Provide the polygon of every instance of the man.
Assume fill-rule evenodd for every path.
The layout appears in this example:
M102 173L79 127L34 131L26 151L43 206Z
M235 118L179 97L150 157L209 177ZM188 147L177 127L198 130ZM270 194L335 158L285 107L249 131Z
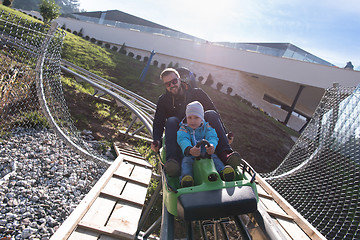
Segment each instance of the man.
M151 145L151 149L156 152L158 152L162 142L162 136L165 128L166 161L165 165L165 169L169 176L179 176L182 156L182 152L177 143L177 131L179 128L179 123L185 116L186 105L194 101L198 101L203 105L205 113L205 120L215 129L219 139L218 145L215 152L225 165L230 165L234 167L238 166L241 161L241 157L239 153L233 151L229 143L226 132L219 115L213 103L206 93L201 88L192 88L181 82L179 73L174 68L167 68L160 73L160 78L163 82L166 88L166 93L160 96L157 105L155 116L153 122L153 138L154 142Z

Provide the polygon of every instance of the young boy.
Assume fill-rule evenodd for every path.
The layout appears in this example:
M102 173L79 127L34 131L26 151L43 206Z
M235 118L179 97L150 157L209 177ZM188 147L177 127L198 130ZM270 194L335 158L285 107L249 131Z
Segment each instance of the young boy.
M207 152L211 157L214 162L215 167L224 181L233 181L235 176L234 169L228 165L226 167L214 152L218 142L218 138L215 129L210 126L204 119L204 110L202 104L197 101L193 101L186 106L186 116L180 124L180 127L177 133L177 141L181 148L184 155L181 165L181 172L180 181L182 187L188 187L194 185L193 174L193 166L194 158L200 156L201 152ZM211 144L208 146L196 147L196 143L204 139L205 139Z

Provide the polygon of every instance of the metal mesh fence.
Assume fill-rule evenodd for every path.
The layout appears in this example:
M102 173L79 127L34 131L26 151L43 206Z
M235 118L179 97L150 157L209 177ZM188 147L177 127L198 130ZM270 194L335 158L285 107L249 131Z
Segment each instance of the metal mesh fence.
M303 216L328 239L360 239L360 208L359 204L360 194L360 98L360 88L346 88L335 86L326 91L311 121L293 147L280 166L272 172L263 176L272 186L278 192Z
M283 162L276 170L264 176L267 181L301 214L328 239L360 239L359 223L360 219L359 201L360 165L359 149L360 139L360 89L335 87L327 90L311 121ZM47 27L41 23L33 22L2 12L0 18L0 140L11 140L11 132L20 128L33 128L39 126L51 126L68 143L85 156L102 161L105 161L96 150L83 139L73 123L65 101L60 78L60 57L62 43L65 33L59 29Z
M0 134L0 140L11 139L11 132L19 128L52 127L64 141L73 147L85 157L102 162L107 162L95 148L91 143L85 142L80 133L75 126L68 109L64 96L60 76L61 71L60 66L62 42L65 36L65 32L57 28L57 25L47 26L40 22L31 21L3 11L0 15Z

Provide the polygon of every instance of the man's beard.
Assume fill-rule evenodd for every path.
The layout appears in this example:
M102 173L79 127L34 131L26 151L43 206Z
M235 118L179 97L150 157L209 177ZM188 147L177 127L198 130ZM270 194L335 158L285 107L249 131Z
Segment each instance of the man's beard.
M177 95L181 94L181 86L173 86L175 87L172 87L169 89L170 93L174 94L172 95ZM174 88L175 89L177 89L176 92L177 93L173 93Z

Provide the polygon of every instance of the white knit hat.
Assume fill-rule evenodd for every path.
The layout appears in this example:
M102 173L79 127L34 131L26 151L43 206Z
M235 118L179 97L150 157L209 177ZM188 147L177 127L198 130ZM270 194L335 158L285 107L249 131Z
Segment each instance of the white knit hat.
M203 120L204 120L204 110L202 104L198 101L194 101L190 103L189 103L186 108L186 117L193 115L197 116Z

